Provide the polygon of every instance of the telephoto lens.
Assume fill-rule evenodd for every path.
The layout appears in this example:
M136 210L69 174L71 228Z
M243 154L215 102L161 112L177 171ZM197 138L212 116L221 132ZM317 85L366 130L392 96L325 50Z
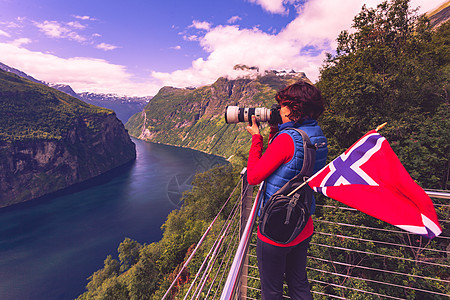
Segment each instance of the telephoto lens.
M249 122L250 125L252 125L252 116L255 115L257 122L268 122L272 125L280 124L282 123L280 113L279 114L280 106L277 104L273 104L271 109L263 108L241 108L237 106L227 106L225 114L225 120L227 124L232 124L242 122Z
M251 123L251 116L255 115L257 122L266 122L270 120L271 110L266 108L241 108L237 106L227 106L225 114L225 120L227 124L232 124L242 122L247 122Z

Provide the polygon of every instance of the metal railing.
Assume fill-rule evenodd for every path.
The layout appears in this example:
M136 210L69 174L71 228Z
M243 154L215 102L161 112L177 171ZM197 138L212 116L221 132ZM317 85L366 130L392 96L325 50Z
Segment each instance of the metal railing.
M261 184L257 195L254 202L250 215L248 219L237 250L226 281L224 287L222 294L220 299L223 300L227 299L231 299L237 294L238 290L239 281L243 264L245 258L248 253L248 249L253 230L261 200L262 184Z
M450 208L447 201L450 197L449 191L426 191L430 197L441 200L434 204L444 230L442 234L431 241L397 229L393 226L374 219L367 225L365 215L336 201L318 204L314 218L315 232L309 248L307 271L314 299L363 299L369 298L390 299L450 299L450 239L448 227ZM218 224L212 223L208 230L214 233L208 238L204 235L195 249L206 248L199 251L205 257L194 279L186 287L178 289L177 300L182 293L186 299L260 299L260 285L255 253L256 243L256 228L255 223L260 203L261 187L253 201L252 187L247 185L245 168L241 174L241 196L231 194L227 201L232 207L228 216ZM192 253L187 262L196 254ZM186 263L180 271L187 268ZM283 298L289 298L286 293Z

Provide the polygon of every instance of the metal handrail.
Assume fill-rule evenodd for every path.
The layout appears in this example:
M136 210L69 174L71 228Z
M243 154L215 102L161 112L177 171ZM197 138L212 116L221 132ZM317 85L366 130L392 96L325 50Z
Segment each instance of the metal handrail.
M450 199L450 191L446 191L442 190L439 191L435 190L424 190L427 195L432 198Z
M261 200L262 188L263 185L261 183L259 190L252 208L250 216L247 222L235 256L220 298L221 300L225 300L232 299L236 293L239 282L240 273L243 266L245 257L247 253L252 231L257 215L257 211L260 205ZM433 198L450 199L450 191L445 191L425 190L428 196Z
M226 206L230 200L232 196L236 190L239 184L240 183L238 183L233 190L221 208L218 213L202 236L187 260L186 261L169 287L165 293L162 299L163 300L167 298L171 290L181 275L184 269L186 269L188 265L196 253L199 248L202 244L206 238L206 237L212 228L214 224L217 220L219 216Z
M252 229L257 217L258 208L259 208L261 200L262 188L263 184L261 184L256 197L251 211L250 216L247 222L243 233L231 267L221 295L221 300L226 300L231 299L236 291L239 280L239 276L242 268L245 256L246 256L249 243L252 233Z
M178 273L163 298L168 297L171 289L205 240L213 225L241 183L241 197L236 199L236 202L221 230L218 234L217 238L203 262L185 295L186 300L189 296L191 291L196 286L192 299L198 299L205 296L202 291L208 281L209 288L206 297L215 290L212 299L216 299L216 295L221 294L220 299L253 299L247 297L247 290L253 295L258 289L249 285L246 279L257 280L257 278L248 274L248 268L252 268L253 274L258 267L249 265L249 258L254 262L256 256L249 254L249 247L256 247L250 241L252 236L256 235L254 227L262 200L262 183L255 198L252 197L253 186L248 185L246 174L246 167L241 171L241 180L237 184L215 218L197 244L195 248ZM311 245L319 247L329 248L368 255L424 264L445 268L450 268L450 266L440 262L433 262L364 251L312 242ZM402 244L365 238L333 234L322 230L315 233L319 235L332 235L341 239L354 240L370 243L378 243L398 247L404 246ZM450 190L424 190L427 195L432 198L446 199L435 205L441 209L449 209L450 207L445 200L450 199ZM316 222L358 228L369 229L398 234L405 233L402 231L398 231L387 228L374 228L352 224L332 222L318 219L313 221ZM226 238L230 238L233 242L228 245L226 252L227 254L231 244L234 245L230 248L236 249L235 255L227 258L225 266L217 256ZM407 274L392 270L387 273L403 276L409 276L442 282L444 284L448 284L449 280ZM209 282L210 273L217 261L220 261L220 265L216 271L216 275L213 280ZM232 220L234 220L236 235L232 233L231 237L225 237L231 225ZM384 272L383 270L360 265L355 268ZM347 207L338 207L326 205L319 205L323 207L330 207L355 211L357 210ZM335 298L344 299L334 295L330 295L317 291L310 292ZM437 292L408 287L404 288L435 294ZM362 278L339 274L335 273L332 275L364 280ZM348 265L344 262L325 260L329 263L341 265ZM241 202L241 212L240 221L236 218L239 204ZM422 249L444 254L443 249ZM312 270L325 273L329 271L308 267ZM308 256L313 259L325 262L324 258ZM411 244L406 246L410 249L421 250ZM339 285L342 289L357 290L346 286ZM222 274L217 284L215 284L218 273ZM382 295L387 298L400 299L387 295ZM233 259L232 265L227 272L232 257ZM446 236L440 236L441 239L450 239ZM337 286L331 283L323 283L332 286ZM199 282L197 280L200 276L202 271L203 273ZM227 276L225 284L221 281ZM311 282L322 283L316 279ZM396 283L387 283L392 287ZM370 291L360 291L371 294Z

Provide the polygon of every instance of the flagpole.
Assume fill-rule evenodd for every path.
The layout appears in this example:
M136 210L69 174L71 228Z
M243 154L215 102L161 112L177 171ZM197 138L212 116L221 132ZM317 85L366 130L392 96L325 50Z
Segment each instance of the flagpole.
M383 128L387 123L386 121L385 123L384 123L380 125L375 129L377 132Z
M300 186L295 189L290 193L286 196L290 197L291 196L297 191L305 185L311 180L309 178L307 181L303 182Z

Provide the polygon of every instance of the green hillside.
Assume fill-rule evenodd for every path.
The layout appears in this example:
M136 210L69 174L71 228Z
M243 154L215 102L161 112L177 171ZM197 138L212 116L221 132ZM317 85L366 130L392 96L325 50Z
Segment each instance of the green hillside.
M35 139L61 139L73 123L75 117L83 116L88 127L95 129L97 123L90 120L92 117L113 114L113 111L90 105L66 94L48 87L41 84L35 83L18 76L11 73L0 70L0 140L9 142L13 141Z
M136 156L135 147L121 122L116 117L113 111L90 105L71 96L38 83L35 83L8 72L0 71L0 207L6 206L26 201L46 195L90 179L133 160Z
M226 107L230 105L237 105L241 107L269 107L275 102L274 97L279 89L304 77L304 73L290 73L284 76L278 75L274 71L254 79L243 79L230 80L220 77L214 84L194 89L181 89L169 87L162 88L158 93L141 112L132 116L125 126L131 135L145 140L191 148L226 157L232 156L239 152L248 150L250 140L244 124L226 124L224 118Z

